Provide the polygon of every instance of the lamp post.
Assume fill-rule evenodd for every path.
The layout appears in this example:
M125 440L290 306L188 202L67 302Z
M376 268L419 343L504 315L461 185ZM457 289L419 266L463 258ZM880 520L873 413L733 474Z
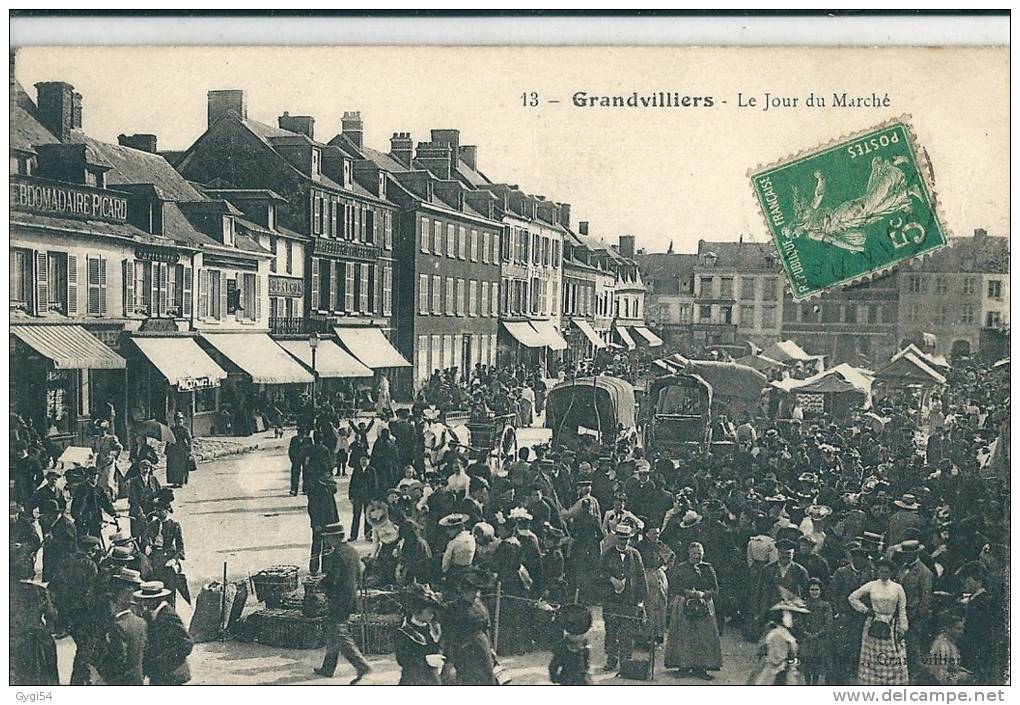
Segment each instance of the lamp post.
M311 353L311 363L313 375L312 396L312 403L313 417L316 411L317 374L316 367L316 352L319 342L319 337L317 332L312 332L309 336L308 340Z

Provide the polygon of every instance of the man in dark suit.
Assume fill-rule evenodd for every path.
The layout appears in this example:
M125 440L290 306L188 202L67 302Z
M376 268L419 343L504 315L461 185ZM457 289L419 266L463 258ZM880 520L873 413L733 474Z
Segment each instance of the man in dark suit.
M67 495L63 488L57 487L57 482L61 476L61 472L51 469L46 471L45 476L46 482L33 493L26 508L29 511L41 507L43 502L47 500L53 500L57 502L59 509L61 513L66 510L67 502Z
M354 642L350 631L349 618L356 605L358 579L361 572L361 562L359 554L344 538L344 529L340 521L322 527L321 534L324 543L323 560L326 575L322 587L329 601L329 613L326 653L321 667L314 669L317 674L329 678L333 676L340 654L356 668L356 677L349 683L356 684L370 672L371 668Z
M957 573L966 601L966 615L964 631L959 643L962 665L972 673L974 683L984 685L995 685L1003 683L1006 664L1001 662L1000 656L1003 652L1003 644L1008 638L1005 626L1007 610L1000 596L987 591L985 571L978 561L963 564Z
M762 626L767 622L772 606L780 602L781 598L779 587L783 587L802 598L806 596L809 576L808 572L801 564L794 562L794 553L796 549L796 545L792 540L784 539L777 542L778 560L766 565L761 574L759 593L762 597L760 605L762 610L759 616L759 621Z
M622 661L630 660L634 647L635 633L634 626L640 613L638 606L644 602L647 589L643 561L639 552L628 544L636 534L636 528L624 520L614 528L615 543L602 553L599 572L605 598L603 609L605 620L605 648L607 660L604 671L617 671Z
M98 616L109 607L102 603L99 591L97 558L100 552L100 540L84 534L78 541L78 551L69 558L58 575L49 585L61 623L67 630L76 646L70 685L82 685L87 683L89 675L88 667L92 662L100 621Z
M100 538L104 513L112 518L117 513L110 498L109 488L100 486L99 469L92 467L86 470L86 481L77 487L73 496L71 508L71 514L77 524L79 533L91 535Z
M288 449L288 456L291 464L290 479L290 496L297 496L302 478L303 469L306 462L308 453L312 445L307 428L301 427L295 436L291 439Z
M55 579L68 559L77 549L78 532L74 521L60 511L58 503L54 500L46 500L40 507L40 525L43 535L42 550L43 580L48 582Z
M193 648L193 641L183 623L167 600L173 594L159 581L142 582L134 597L143 610L143 616L147 623L147 637L143 659L143 670L151 685L182 685L190 681L191 675L187 659Z
M124 568L112 576L110 586L113 592L113 616L98 645L95 663L95 668L103 683L109 685L142 685L144 680L143 660L147 636L147 626L145 620L135 615L131 608L134 591L138 589L142 582L140 574L136 570Z

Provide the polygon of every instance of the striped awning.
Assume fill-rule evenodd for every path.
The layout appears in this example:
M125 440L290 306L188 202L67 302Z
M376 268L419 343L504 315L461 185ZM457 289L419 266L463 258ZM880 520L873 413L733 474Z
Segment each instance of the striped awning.
M133 337L132 342L159 371L167 380L170 385L182 390L189 390L216 386L227 377L227 373L205 352L200 348L193 338L183 337L164 338L156 337Z
M281 347L267 335L262 333L218 333L202 335L202 339L250 377L254 384L285 384L296 383L309 384L313 382L313 376Z
M359 361L365 366L373 370L380 369L402 367L411 367L409 363L384 335L381 329L368 326L359 327L334 327L334 332L338 337L342 345Z
M625 327L617 325L615 329L626 350L634 350L637 346Z
M526 347L535 348L545 347L546 343L542 336L535 330L529 322L525 321L503 321L503 326L513 338Z
M74 325L15 325L10 328L11 333L38 353L52 361L56 369L123 369L127 366L125 359L112 350L101 341L82 327Z
M536 331L550 350L556 351L565 350L568 346L566 341L551 321L531 321L530 324Z
M581 319L572 319L572 321L596 349L603 349L607 347L606 342L601 338L588 321Z
M647 328L642 326L634 326L633 330L648 347L658 347L663 345L663 340L656 335Z
M313 371L311 349L307 340L278 340L277 343L306 367L314 372L321 378L360 378L373 376L373 371L364 365L330 339L320 339L316 350L314 370Z

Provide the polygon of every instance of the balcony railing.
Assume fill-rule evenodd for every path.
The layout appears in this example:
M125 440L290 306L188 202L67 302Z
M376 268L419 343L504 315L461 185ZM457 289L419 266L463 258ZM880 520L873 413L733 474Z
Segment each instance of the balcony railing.
M318 322L308 320L302 317L270 317L269 322L270 332L276 334L301 334L310 333L318 329L319 325Z

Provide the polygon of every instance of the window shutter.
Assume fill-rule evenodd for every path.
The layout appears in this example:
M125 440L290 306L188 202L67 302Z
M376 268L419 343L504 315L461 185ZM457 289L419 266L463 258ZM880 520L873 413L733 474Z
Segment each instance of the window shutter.
M227 295L227 275L225 271L219 271L220 283L220 288L219 307L217 311L217 320L223 320L226 316L228 308Z
M182 317L190 317L192 313L192 306L193 272L192 267L185 265L183 268L183 280L181 309L180 313Z
M209 271L203 268L199 272L199 284L198 307L197 318L202 319L208 317L209 313L209 304L210 284Z
M346 263L345 286L345 311L351 312L355 310L356 303L354 297L355 266L358 266L354 263Z
M107 282L108 284L107 268L108 260L104 257L98 257L99 265L99 272L100 278L99 280L100 308L99 314L104 317L107 313Z
M36 276L35 280L36 286L36 309L37 315L43 315L48 311L49 305L49 300L47 262L47 251L36 251L35 255L36 263Z
M252 275L254 279L254 313L253 320L257 321L261 320L261 278L256 274Z
M178 271L178 266L174 264L166 264L166 298L166 309L165 313L169 313L172 310L180 308L181 303L178 299L177 283Z
M311 308L317 311L320 307L319 270L319 258L311 257Z
M168 308L168 292L169 286L168 263L158 263L159 267L158 274L158 291L159 315L165 315Z
M68 316L76 316L78 313L78 288L77 284L78 278L77 259L77 255L67 254L67 310Z
M135 312L134 307L134 270L135 264L134 260L128 259L123 260L123 310L125 316L130 316Z
M335 276L331 278L331 283L332 289L330 298L332 302L330 308L337 310L342 310L343 303L342 298L341 283L345 274L346 263L342 261L336 261L334 265Z
M98 315L100 310L99 279L99 262L97 257L87 256L87 315Z

